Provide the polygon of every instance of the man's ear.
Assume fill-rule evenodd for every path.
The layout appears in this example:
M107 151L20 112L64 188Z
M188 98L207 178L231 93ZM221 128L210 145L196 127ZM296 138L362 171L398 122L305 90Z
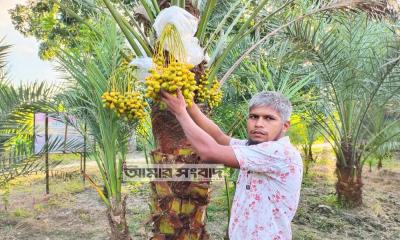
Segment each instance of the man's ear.
M290 121L286 121L285 123L284 121L283 128L284 133L285 132L289 129L290 125Z

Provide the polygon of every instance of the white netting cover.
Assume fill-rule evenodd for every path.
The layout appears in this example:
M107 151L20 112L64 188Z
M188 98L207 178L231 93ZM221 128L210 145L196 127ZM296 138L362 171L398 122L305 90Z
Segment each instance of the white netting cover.
M134 58L130 63L130 65L132 65L138 67L137 74L138 79L143 82L144 82L145 78L150 75L149 72L149 70L155 66L155 65L150 57L136 57L138 58Z
M164 28L168 24L172 24L175 26L181 37L186 54L186 58L185 62L195 65L197 65L204 60L204 51L199 44L198 38L194 37L197 30L199 20L195 17L185 10L179 7L175 6L170 7L162 10L156 18L153 26L156 31L158 37L160 36ZM166 44L165 49L168 50L168 46Z

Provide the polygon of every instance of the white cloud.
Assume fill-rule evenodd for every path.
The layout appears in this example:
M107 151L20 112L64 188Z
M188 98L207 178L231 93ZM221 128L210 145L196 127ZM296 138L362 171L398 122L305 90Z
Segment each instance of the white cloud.
M15 7L16 4L22 4L26 2L25 0L0 0L0 26L8 26L5 24L7 24L11 23L11 19L10 21L8 10Z
M26 0L0 0L0 38L5 37L5 42L12 45L9 56L8 55L9 76L14 83L34 82L35 80L41 81L46 80L46 81L55 83L59 82L57 74L54 70L52 65L50 62L42 61L38 56L38 43L33 37L27 38L15 30L11 22L8 10L12 8L17 4L23 4L27 2Z

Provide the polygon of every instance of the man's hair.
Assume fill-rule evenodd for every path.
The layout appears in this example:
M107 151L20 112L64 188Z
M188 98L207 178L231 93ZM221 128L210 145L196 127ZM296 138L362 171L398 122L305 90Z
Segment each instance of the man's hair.
M267 106L271 107L279 113L283 121L288 121L290 117L292 110L292 106L290 101L282 94L278 92L272 91L263 91L265 92L260 92L253 96L250 101L249 104L249 110L250 110L254 107Z

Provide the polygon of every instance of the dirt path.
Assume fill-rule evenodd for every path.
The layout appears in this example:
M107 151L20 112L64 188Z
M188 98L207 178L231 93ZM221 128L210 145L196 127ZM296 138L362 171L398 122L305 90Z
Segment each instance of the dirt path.
M143 152L132 152L134 153L129 153L127 156L127 160L126 160L128 164L133 164L138 163L142 164L146 163L145 156ZM78 161L74 161L74 162L66 164L61 164L53 168L53 170L78 169L80 168L80 164L82 164ZM96 167L97 165L97 163L95 161L87 159L86 166L89 167Z
M293 240L308 239L391 239L396 240L400 239L400 162L396 163L390 170L385 170L369 172L365 169L364 176L364 205L355 209L347 210L340 207L337 203L334 188L333 161L329 160L314 167L311 171L312 175L304 179L302 189L300 205L293 223ZM87 240L108 239L108 226L105 219L104 206L97 194L87 183L84 187L80 177L77 173L70 179L52 178L50 187L51 195L44 195L44 185L43 176L37 175L17 179L14 183L8 198L3 196L0 200L0 240L44 240L83 239ZM127 215L132 238L136 240L147 239L151 228L146 223L149 219L149 212L148 201L150 192L147 183L129 183L124 186L123 192L129 195ZM207 213L207 228L211 235L211 239L219 240L224 238L227 225L227 213L223 182L215 182L213 186L212 198ZM92 176L96 176L96 167L88 164L88 171Z
M37 175L18 179L10 193L6 212L4 201L0 201L0 240L41 240L45 239L54 240L80 239L87 240L108 239L109 233L108 224L105 217L105 207L95 190L87 184L84 188L79 174L67 180L52 178L50 187L51 195L44 195L44 185L43 176ZM151 226L147 224L150 214L148 205L150 193L148 183L126 183L123 188L123 193L129 195L127 202L127 216L131 235L135 240L148 239L151 231ZM224 199L220 196L223 189L223 182L214 184L212 195L212 203L208 212L208 229L211 234L212 239L222 239L227 225L227 217ZM88 172L94 175L95 168L89 168Z
M310 181L306 183L302 190L301 202L295 218L293 222L294 239L313 239L317 240L324 239L370 239L376 240L381 239L400 240L400 164L394 169L369 172L366 170L363 174L364 187L363 188L363 206L353 209L344 209L340 207L336 201L335 190L332 182L320 177L315 177L313 182Z

